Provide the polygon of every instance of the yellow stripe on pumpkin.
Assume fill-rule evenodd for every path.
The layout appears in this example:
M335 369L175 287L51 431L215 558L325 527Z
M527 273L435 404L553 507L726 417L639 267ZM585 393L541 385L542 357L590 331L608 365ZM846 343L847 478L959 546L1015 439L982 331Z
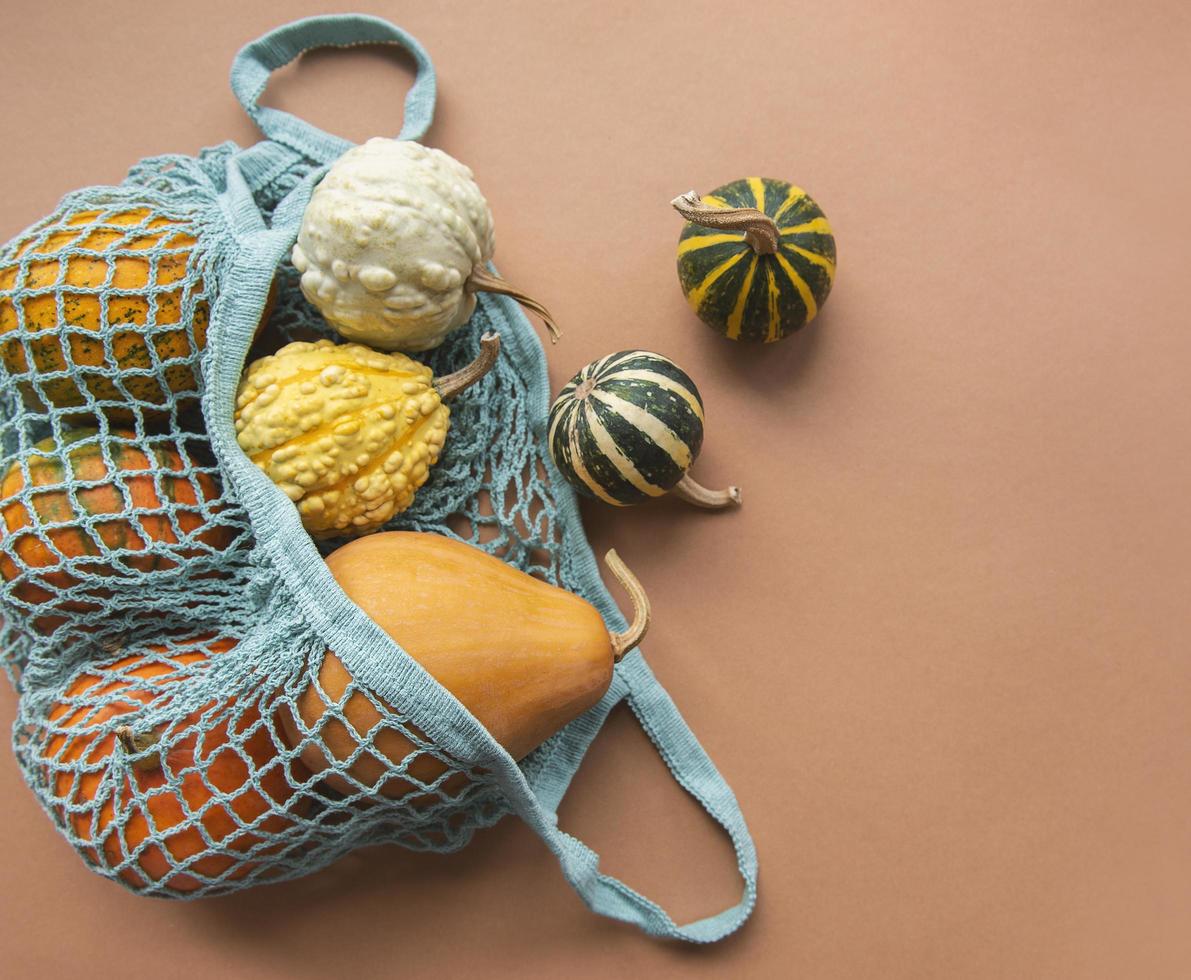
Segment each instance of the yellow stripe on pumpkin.
M765 208L764 204L765 198L765 189L763 181L759 178L755 177L749 177L747 181L754 198L756 209L764 212Z
M769 323L765 342L769 343L777 340L780 334L780 312L778 304L780 293L772 265L766 264L768 279L768 305Z
M743 233L720 233L710 235L694 236L682 240L679 244L677 252L679 256L707 247L732 242L743 242Z
M734 308L728 319L726 338L736 341L740 337L744 312L758 262L758 256L754 254L751 260L750 266L746 273L743 285Z
M688 293L687 300L697 314L712 285L725 273L748 254L743 249L713 268L700 283Z
M833 234L830 225L825 217L816 217L810 221L797 225L781 229L781 235L799 234L808 233Z
M709 206L720 208L728 208L732 206L724 199L715 195L706 195L701 198L703 203Z
M808 196L803 189L792 184L786 198L775 214L773 219L777 222L789 209L801 200Z
M797 253L812 263L824 269L827 273L829 279L834 280L835 264L827 257L790 243L784 243L782 247Z
M807 310L807 324L817 315L817 305L813 295L807 283L779 251L775 255L780 265L787 275L793 285L799 293Z

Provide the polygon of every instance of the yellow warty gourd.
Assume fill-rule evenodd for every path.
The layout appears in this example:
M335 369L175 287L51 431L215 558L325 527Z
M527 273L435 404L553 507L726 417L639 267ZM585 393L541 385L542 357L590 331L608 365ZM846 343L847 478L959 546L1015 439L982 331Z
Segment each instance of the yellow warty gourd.
M499 336L487 333L482 339L480 356L469 366L435 381L429 368L401 354L382 353L357 344L336 345L326 339L315 343L295 342L249 366L237 393L235 416L236 436L242 449L296 504L305 528L315 537L357 535L377 530L394 515L408 508L438 459L449 428L449 409L443 402L479 379L491 368L499 350Z

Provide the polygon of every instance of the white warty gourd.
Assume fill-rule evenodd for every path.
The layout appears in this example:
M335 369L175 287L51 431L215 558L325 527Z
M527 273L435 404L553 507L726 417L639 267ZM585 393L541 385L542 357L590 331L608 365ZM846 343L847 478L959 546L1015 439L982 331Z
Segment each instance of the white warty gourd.
M559 334L547 311L486 268L494 252L493 218L470 169L443 151L414 142L377 137L347 152L332 165L311 195L292 254L304 294L342 337L384 350L423 351L439 345L449 332L463 325L474 312L478 290L508 294L543 317L553 339Z

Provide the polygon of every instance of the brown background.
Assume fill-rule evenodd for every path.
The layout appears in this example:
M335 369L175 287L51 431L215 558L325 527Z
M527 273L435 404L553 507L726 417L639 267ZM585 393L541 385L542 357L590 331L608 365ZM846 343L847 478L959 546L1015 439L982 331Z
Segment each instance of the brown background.
M736 938L706 951L658 943L586 913L537 839L511 819L450 858L376 849L302 881L193 905L141 900L88 873L50 826L3 752L2 956L9 976L86 976L555 975L895 977L1185 977L1191 975L1191 656L1191 432L1187 258L1191 19L1185 2L1008 2L561 4L545 1L491 4L374 3L369 7L418 35L441 71L440 114L428 139L472 165L496 213L501 271L550 303L567 335L549 357L555 387L590 358L629 346L670 354L700 382L710 416L700 478L744 486L743 511L711 516L667 502L625 513L589 507L586 522L597 551L615 543L649 588L656 611L648 658L739 796L761 853L761 901L755 918ZM15 234L77 185L115 181L140 156L255 136L225 85L237 47L286 19L343 7L334 1L26 4L5 0L0 236ZM811 330L774 348L741 349L715 337L686 310L672 265L679 221L666 204L677 193L755 173L807 186L831 218L841 250L836 292ZM605 854L605 866L687 918L716 910L738 894L727 845L669 780L626 715L616 714L562 807L562 823ZM354 139L396 131L410 70L404 60L368 51L312 57L277 78L267 99ZM5 686L0 712L10 722L15 701Z

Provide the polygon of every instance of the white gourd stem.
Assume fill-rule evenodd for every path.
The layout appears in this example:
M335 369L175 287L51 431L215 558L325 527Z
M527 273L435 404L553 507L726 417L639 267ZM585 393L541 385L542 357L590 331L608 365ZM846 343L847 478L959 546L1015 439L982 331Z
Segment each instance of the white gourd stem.
M628 594L633 605L634 617L627 630L623 632L610 634L614 662L619 662L625 654L637 646L645 636L650 624L650 603L642 585L620 558L613 548L606 553L605 560L610 570Z
M436 380L435 387L443 400L447 400L475 383L488 373L496 362L501 347L499 333L487 332L480 339L480 352L472 362L457 371Z
M115 735L126 755L131 756L141 755L156 744L157 738L151 734L145 734L137 735L129 725L123 725L116 728ZM161 762L159 753L154 753L137 759L132 759L129 764L137 771L146 771L158 769Z
M669 492L678 498L692 505L708 509L719 509L742 504L740 487L732 486L722 490L711 490L699 484L688 474L684 474L680 481Z
M759 254L773 254L777 251L780 233L775 221L763 212L754 208L716 208L703 203L699 194L693 190L674 199L671 204L686 220L705 227L730 231L742 231L746 242Z
M557 343L561 333L549 312L542 304L511 286L508 282L481 266L476 266L467 280L466 286L471 292L485 291L509 296L525 307L536 313L543 321L550 335L552 343Z

